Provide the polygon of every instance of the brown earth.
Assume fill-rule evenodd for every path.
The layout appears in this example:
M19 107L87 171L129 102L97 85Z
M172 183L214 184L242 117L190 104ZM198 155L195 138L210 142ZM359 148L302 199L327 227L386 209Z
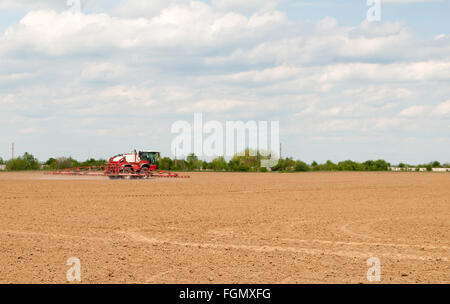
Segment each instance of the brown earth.
M58 178L37 173L0 173L0 283L66 283L67 259L75 256L81 260L82 283L371 283L366 279L368 257L378 257L381 262L381 283L450 283L450 175L445 173L323 173L287 174L193 173L190 179L126 180L111 180L100 178Z

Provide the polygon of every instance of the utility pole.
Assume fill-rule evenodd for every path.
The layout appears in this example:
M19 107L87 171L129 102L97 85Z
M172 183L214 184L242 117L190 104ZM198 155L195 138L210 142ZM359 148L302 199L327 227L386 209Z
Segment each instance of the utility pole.
M175 147L175 170L177 167L177 152Z
M14 143L12 143L12 160L14 160Z
M279 154L281 160L282 158L282 145L280 142L280 147Z

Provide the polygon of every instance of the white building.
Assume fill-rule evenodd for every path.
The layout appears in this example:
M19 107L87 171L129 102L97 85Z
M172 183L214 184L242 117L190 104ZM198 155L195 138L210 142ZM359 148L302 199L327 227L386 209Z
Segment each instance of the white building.
M422 172L426 172L427 170L427 168L423 168L407 167L403 168L399 167L390 167L389 170L392 171L397 172L406 171L415 172L417 171ZM432 171L435 172L450 172L450 168L432 168Z
M2 171L6 170L6 165L0 165L0 171Z
M398 172L403 171L416 171L416 168L412 167L403 167L405 168L397 167L389 167L389 170L392 171Z
M432 171L435 172L450 172L450 168L432 168Z
M389 170L392 171L399 172L397 171L402 171L403 168L397 167L389 167Z

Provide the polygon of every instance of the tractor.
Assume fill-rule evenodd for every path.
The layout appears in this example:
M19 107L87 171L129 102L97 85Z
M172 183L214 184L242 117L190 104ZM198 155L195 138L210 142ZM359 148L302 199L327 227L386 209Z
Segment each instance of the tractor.
M105 174L117 174L117 173L133 175L133 174L144 175L148 175L151 171L155 171L157 168L156 164L160 157L160 152L154 151L142 151L136 152L136 149L133 153L129 153L116 155L110 158L108 163L105 168Z
M111 157L108 163L103 166L91 167L80 167L54 171L50 171L43 174L64 175L97 176L106 176L112 179L149 179L154 177L157 178L190 178L188 176L170 172L157 170L157 163L160 158L160 152L154 151L141 151L137 152L136 149L133 153L119 154Z

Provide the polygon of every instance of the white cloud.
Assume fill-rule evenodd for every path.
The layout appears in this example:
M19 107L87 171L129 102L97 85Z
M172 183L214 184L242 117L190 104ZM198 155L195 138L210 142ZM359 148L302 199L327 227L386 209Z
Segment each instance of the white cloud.
M231 43L248 43L255 39L264 39L264 33L274 30L286 20L283 14L276 12L258 14L248 17L234 13L221 14L214 12L210 6L200 2L191 2L186 5L173 5L161 11L159 15L149 19L127 19L115 18L105 14L73 14L67 11L60 13L42 10L30 12L21 20L19 25L8 28L0 41L0 46L3 52L35 51L52 56L61 56L76 53L109 52L116 50L126 50L147 49L156 52L169 50L177 52L176 48L188 48L195 51L205 48L216 48L225 47Z
M229 11L234 11L246 13L254 13L260 11L267 11L274 10L277 6L277 4L282 0L248 0L244 1L238 0L212 0L212 5L217 8L222 10Z
M27 128L21 129L19 130L19 134L31 135L34 134L40 133L40 129L39 131L36 127L29 127L31 128Z
M437 2L442 1L440 0L382 0L380 1L384 4L401 4L418 3Z
M49 1L46 8L27 12L19 22L8 27L0 37L0 102L4 107L4 120L0 125L6 136L0 139L0 143L9 142L16 136L25 141L31 140L30 128L38 126L43 130L41 149L56 141L83 154L80 147L91 145L104 152L112 146L121 153L124 144L137 146L147 144L150 140L163 150L170 145L170 123L179 119L190 119L194 111L207 113L205 119L256 120L281 120L285 141L298 148L298 134L307 141L326 142L328 138L353 140L357 143L374 141L378 139L420 138L419 129L438 138L445 137L450 104L448 100L450 75L450 41L445 35L431 40L419 39L405 24L385 22L343 26L331 17L315 22L293 21L275 7L278 1L215 1L211 4L179 0L168 2L124 1L109 13L73 14L55 7ZM146 138L130 138L129 134L140 134Z
M60 9L67 8L66 0L0 0L0 9L7 8L16 8L37 9Z
M106 4L110 4L112 2L109 0L0 0L0 9L18 9L26 12L34 10L44 10L49 9L54 10L59 12L64 11L79 9L82 11L89 8L90 9L101 7ZM139 0L130 0L130 2L136 2ZM155 0L151 0L150 2Z
M116 16L127 18L140 18L138 17L150 18L161 13L162 10L166 8L171 4L176 4L189 3L185 0L129 0L123 0L115 7L112 13Z
M448 116L450 113L450 100L443 102L438 105L437 106L433 112L433 114L437 115L438 116Z
M428 115L429 106L412 106L402 110L399 114L399 116L410 117L414 117Z

